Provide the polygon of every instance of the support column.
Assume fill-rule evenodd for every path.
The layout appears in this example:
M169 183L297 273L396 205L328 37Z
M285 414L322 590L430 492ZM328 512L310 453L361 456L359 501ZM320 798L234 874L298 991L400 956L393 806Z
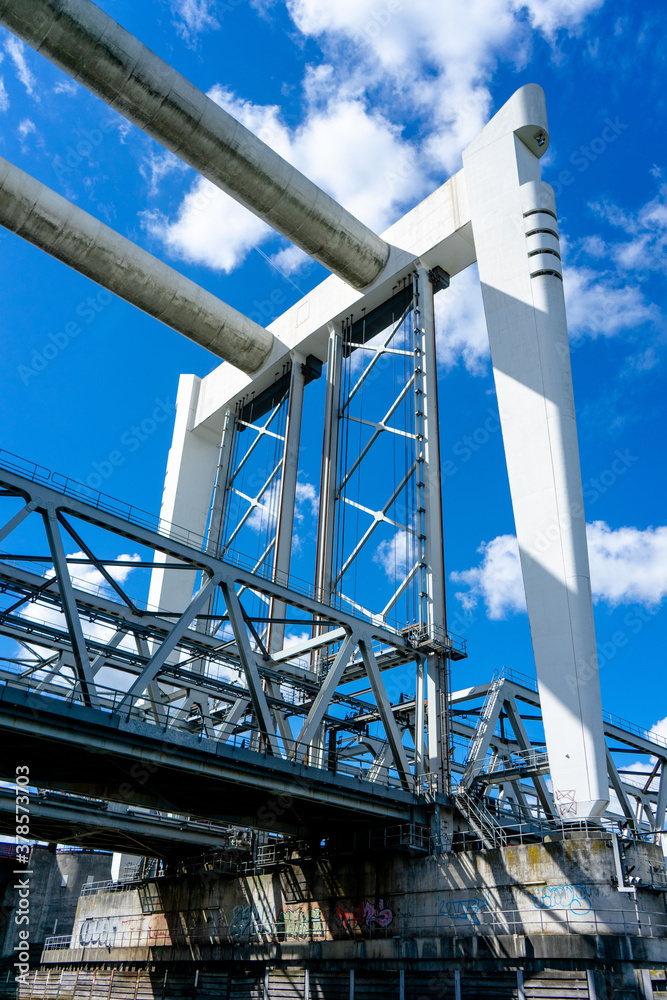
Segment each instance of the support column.
M318 599L325 603L330 601L333 588L332 582L335 536L335 499L338 470L338 444L340 421L340 404L343 350L341 331L332 323L329 326L329 342L327 364L323 449L318 527L318 541L316 575L316 588Z
M427 268L417 266L415 295L420 353L420 411L417 416L421 435L420 535L423 566L420 600L425 626L431 639L444 639L446 632L444 549L442 517L436 342L435 338L434 291ZM447 728L444 724L447 710L446 697L446 672L440 655L430 654L427 661L427 748L430 773L438 776L438 790L447 791L446 765L449 751L443 738Z
M172 445L169 454L161 510L161 523L190 531L196 537L203 539L206 532L221 443L217 436L202 426L193 431L201 379L193 375L182 375L179 382L176 416ZM179 611L187 607L192 598L197 574L191 571L154 569L152 573L148 600L151 607L167 611Z
M533 83L518 90L466 150L463 159L517 533L556 808L565 822L601 816L608 803L605 751L579 456L553 189L540 180L539 158L549 147L544 93Z
M290 387L281 476L279 504L277 518L273 580L288 586L293 538L299 453L305 381L304 360L300 355L293 355L290 380ZM274 653L284 647L285 625L271 625L268 650ZM284 617L286 609L284 603L273 600L271 606L271 616Z

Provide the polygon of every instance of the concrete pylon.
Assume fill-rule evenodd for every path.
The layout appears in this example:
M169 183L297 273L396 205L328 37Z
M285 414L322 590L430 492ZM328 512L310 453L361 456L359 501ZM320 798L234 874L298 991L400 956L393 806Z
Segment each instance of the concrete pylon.
M518 90L465 151L463 159L501 422L556 807L564 822L599 817L608 805L608 785L584 511L554 190L540 179L539 159L549 146L544 92L533 83Z

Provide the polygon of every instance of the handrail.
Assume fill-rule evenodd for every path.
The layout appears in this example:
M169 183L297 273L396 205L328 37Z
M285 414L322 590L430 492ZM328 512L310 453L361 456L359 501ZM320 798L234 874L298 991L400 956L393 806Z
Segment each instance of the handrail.
M346 919L327 918L322 910L296 934L286 926L287 921L278 914L269 920L261 920L252 914L242 926L227 922L205 934L170 932L168 928L116 932L112 930L95 941L72 943L75 935L46 937L43 952L82 949L106 949L168 947L213 945L219 942L251 940L269 941L342 939L363 937L374 938L415 938L438 937L448 933L494 936L501 934L565 934L625 935L664 939L667 935L667 921L663 915L650 911L635 913L611 905L593 909L585 886L574 886L583 891L566 906L554 906L537 896L532 910L513 908L491 909L484 890L471 890L472 898L459 902L453 897L450 910L411 916L407 910L400 923L383 926L371 923L362 927L352 914Z
M30 481L44 485L74 499L81 501L92 507L121 518L166 538L177 541L199 552L206 552L209 545L209 538L182 526L168 521L155 514L87 486L79 481L58 473L4 449L0 449L0 469L6 469ZM298 577L264 566L257 567L255 562L250 556L233 549L226 549L224 555L216 554L217 558L258 577L288 588L301 595L316 601L323 601L323 594L315 585ZM400 637L406 625L380 615L366 612L346 600L327 595L327 604L335 609L359 617ZM460 648L453 642L454 648Z

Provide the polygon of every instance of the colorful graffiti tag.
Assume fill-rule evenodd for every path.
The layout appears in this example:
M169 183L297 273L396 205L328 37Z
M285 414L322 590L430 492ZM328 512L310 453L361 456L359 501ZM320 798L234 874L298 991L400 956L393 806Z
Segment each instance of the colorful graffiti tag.
M379 899L378 903L374 904L369 901L363 901L356 906L348 907L341 903L337 903L334 909L334 919L340 928L351 930L358 928L369 928L374 925L381 928L385 928L391 924L394 918L393 911L385 904L383 899Z
M325 937L327 928L323 914L319 906L300 905L288 907L280 911L275 921L275 931L277 935L284 939L306 940L321 939Z
M574 914L583 916L591 912L592 906L588 890L581 884L575 885L543 886L534 890L534 906L539 909L568 909Z

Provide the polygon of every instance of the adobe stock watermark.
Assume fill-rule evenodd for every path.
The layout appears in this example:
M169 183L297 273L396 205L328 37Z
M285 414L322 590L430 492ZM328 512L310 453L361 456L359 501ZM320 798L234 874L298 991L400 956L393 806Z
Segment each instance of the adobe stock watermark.
M612 488L616 483L639 459L626 448L623 452L617 449L614 458L609 467L582 484L583 496L589 507ZM559 520L553 522L543 532L539 532L535 537L534 550L540 553L546 552L552 544L559 541L561 537L561 526L568 524L571 519L583 518L584 514L583 504L573 501L568 509L562 513Z
M616 657L617 653L628 645L631 635L637 635L653 617L659 613L661 607L657 605L653 607L641 607L627 613L622 621L627 631L620 629L615 631L608 640L599 643L596 653L581 664L577 664L577 677L569 673L566 678L566 682L571 691L575 694L580 683L585 683L598 677L599 671Z
M569 163L580 173L585 172L618 138L624 132L629 128L629 124L623 123L618 116L614 118L606 118L600 133L588 142L572 152L569 158ZM576 179L575 175L568 169L562 169L551 183L555 196L559 197L565 187L569 187Z
M404 6L402 0L388 0L388 2L378 9L374 11L362 27L357 30L355 37L356 43L371 41L375 40L390 23L395 15L404 11Z
M462 464L469 462L489 441L501 428L499 416L493 409L488 408L486 418L471 434L467 434L455 442L452 448L452 453L459 458ZM442 475L449 478L458 472L458 467L452 459L446 459L441 465Z
M175 402L169 398L165 399L156 398L150 415L132 425L120 435L118 447L112 449L106 457L92 463L92 469L85 478L76 481L94 490L99 490L118 468L125 464L128 455L134 453L156 432L160 425L170 418L175 411Z
M28 985L27 977L29 972L30 877L33 873L28 867L15 869L13 874L20 876L14 884L18 899L14 918L14 922L18 929L18 942L13 948L16 960L13 964L17 971L14 977L17 983ZM15 798L16 802L15 817L16 851L18 863L27 865L30 853L30 814L29 769L27 765L18 765L15 771Z
M78 304L75 310L75 316L82 322L71 321L67 322L62 329L49 333L47 339L39 349L33 347L30 365L22 364L17 367L17 373L24 385L28 385L31 380L44 372L48 367L83 331L86 326L90 326L111 303L114 299L113 294L105 289L100 289L95 296L89 296Z
M60 181L69 179L72 173L84 163L89 161L94 150L101 146L106 136L113 130L117 123L117 119L109 118L101 118L92 129L81 129L80 138L67 145L63 155L57 154L52 158L52 169Z

